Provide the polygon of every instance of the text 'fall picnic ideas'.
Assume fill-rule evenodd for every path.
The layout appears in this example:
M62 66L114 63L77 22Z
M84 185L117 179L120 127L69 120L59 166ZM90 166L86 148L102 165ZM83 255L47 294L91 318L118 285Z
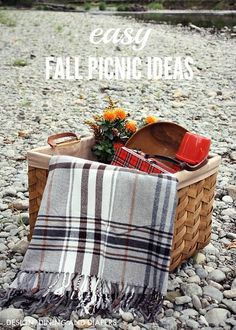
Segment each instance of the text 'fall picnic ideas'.
M88 57L84 58L80 55L60 57L56 57L52 56L46 57L45 64L45 72L46 80L50 79L59 80L90 80L94 79L101 80L138 80L142 79L155 80L165 79L172 80L193 80L193 71L192 66L194 62L192 57L172 56L161 57L153 56L138 56L140 51L144 49L153 30L141 28L135 32L133 28L127 28L123 30L119 28L115 29L111 28L105 31L101 28L96 28L90 33L89 42L96 47L100 44L104 44L112 51L111 44L115 47L131 47L134 56L109 56L105 57L92 55Z

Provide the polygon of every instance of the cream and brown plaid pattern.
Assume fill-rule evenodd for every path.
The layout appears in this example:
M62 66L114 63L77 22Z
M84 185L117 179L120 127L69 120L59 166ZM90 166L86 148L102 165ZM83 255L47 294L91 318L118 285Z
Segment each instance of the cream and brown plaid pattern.
M38 303L37 307L45 307L53 301L55 302L51 309L66 304L72 308L76 308L81 314L94 313L100 309L114 310L121 307L125 310L134 308L142 312L149 320L157 310L167 289L167 284L173 229L173 222L176 204L176 192L177 180L169 174L150 175L131 169L122 168L65 156L55 156L51 159L48 179L31 243L25 256L20 273L12 286L12 291L15 295L17 291L31 292L30 299L37 298Z

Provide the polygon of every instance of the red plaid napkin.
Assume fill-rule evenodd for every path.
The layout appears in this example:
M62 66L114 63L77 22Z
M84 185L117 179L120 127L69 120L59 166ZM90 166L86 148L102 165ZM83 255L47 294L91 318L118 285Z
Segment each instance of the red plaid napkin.
M180 170L177 166L173 167L169 167L163 163L159 161L154 158L145 158L145 154L139 151L138 151L124 147L120 147L122 148L117 149L111 164L114 165L123 167L134 168L144 172L151 173L175 173Z

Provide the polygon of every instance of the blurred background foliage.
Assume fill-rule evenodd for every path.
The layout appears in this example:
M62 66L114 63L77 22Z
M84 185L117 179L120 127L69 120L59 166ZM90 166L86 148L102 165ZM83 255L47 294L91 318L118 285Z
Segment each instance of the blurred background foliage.
M40 6L46 9L47 5L58 5L65 9L67 8L74 9L78 6L84 6L84 8L88 10L92 6L98 6L100 10L105 10L107 5L119 6L123 7L136 6L144 6L149 9L153 10L170 9L210 9L217 10L232 9L236 9L236 0L156 0L128 0L130 1L122 0L105 0L107 1L99 0L95 1L87 0L40 0L36 1L30 0L0 0L0 5L6 6L27 7Z

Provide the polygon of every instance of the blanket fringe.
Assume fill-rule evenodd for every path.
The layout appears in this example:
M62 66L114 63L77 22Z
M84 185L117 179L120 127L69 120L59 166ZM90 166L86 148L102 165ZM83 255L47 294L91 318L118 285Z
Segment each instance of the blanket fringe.
M21 271L13 282L9 290L0 293L0 307L12 304L16 307L25 309L31 313L37 313L43 315L47 313L55 314L62 313L65 319L69 319L71 312L75 309L80 317L87 315L94 315L102 310L108 312L115 312L120 310L127 311L132 309L142 314L146 320L153 321L156 313L159 311L162 305L163 297L161 293L154 289L145 287L144 288L130 284L122 285L101 279L96 276L88 276L77 274L64 273L32 272Z

